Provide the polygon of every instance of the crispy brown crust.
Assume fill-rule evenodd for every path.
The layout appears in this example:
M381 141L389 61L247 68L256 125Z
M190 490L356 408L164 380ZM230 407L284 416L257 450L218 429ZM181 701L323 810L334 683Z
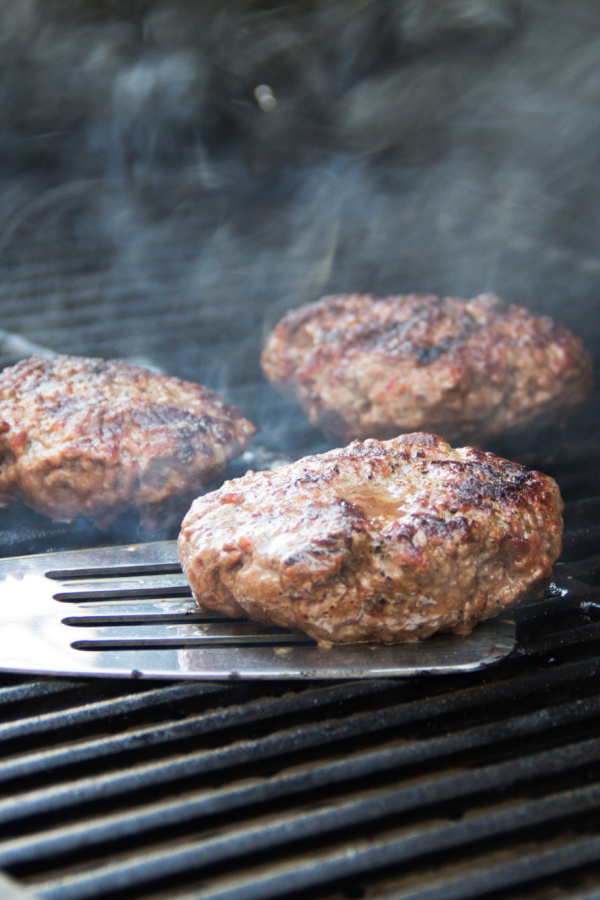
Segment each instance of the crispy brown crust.
M592 387L592 360L579 339L548 317L536 316L522 307L503 304L496 296L487 293L471 300L415 294L383 298L367 295L334 295L287 313L267 339L261 361L266 378L298 399L311 421L332 436L348 439L374 437L383 439L414 430L430 430L450 440L469 440L480 444L513 429L550 424L584 401Z
M228 460L242 450L254 427L214 392L205 387L119 361L60 356L31 358L0 372L0 504L5 505L17 498L52 518L68 521L81 515L90 517L103 528L126 509L138 508L145 524L152 526L179 496L188 499L198 492L199 486L220 474Z
M250 473L195 501L183 522L179 540L181 563L198 603L205 608L306 632L321 643L359 641L395 642L425 638L439 630L463 633L528 596L541 596L550 581L553 564L561 553L562 503L557 485L547 476L472 448L453 449L439 437L416 433L385 442L367 440L270 471Z

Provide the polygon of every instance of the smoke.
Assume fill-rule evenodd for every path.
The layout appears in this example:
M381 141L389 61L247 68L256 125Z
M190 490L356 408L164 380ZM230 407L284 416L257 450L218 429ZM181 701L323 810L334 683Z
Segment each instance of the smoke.
M258 359L265 333L286 309L336 291L395 293L418 291L471 296L486 290L563 320L597 353L600 324L596 299L599 289L600 131L600 12L595 0L310 0L295 3L171 0L137 2L6 0L0 3L0 256L7 297L15 268L76 259L87 273L87 294L56 282L30 310L24 298L14 313L6 300L1 325L53 350L135 358L247 397L250 383L262 383Z

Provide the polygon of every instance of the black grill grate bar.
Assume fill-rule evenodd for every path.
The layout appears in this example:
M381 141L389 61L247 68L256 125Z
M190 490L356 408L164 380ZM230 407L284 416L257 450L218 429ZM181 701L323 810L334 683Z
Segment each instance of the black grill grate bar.
M375 848L358 849L344 868L343 878L369 871L373 877L375 864L378 868L414 861L422 856L459 847L464 849L471 844L508 834L514 838L515 828L521 830L598 808L600 804L600 786L596 785L587 789L553 794L540 800L518 803L509 809L476 816L463 823L421 828L399 840L379 841ZM69 879L60 879L56 884L42 883L42 896L52 900L89 900L126 886L130 888L162 878L173 876L220 862L219 845L228 851L237 844L240 856L276 848L281 842L290 843L290 821L282 818L239 835L208 841L202 846L188 845L166 853L137 858ZM338 830L358 824L367 825L395 812L393 804L375 800L369 804L349 803L332 810L324 810L292 822L294 841L317 837L332 828ZM330 860L320 855L317 867L302 865L298 868L291 867L285 876L286 880L292 877L294 890L314 887L339 878L339 849ZM261 878L261 887L266 888L263 896L281 896L280 874L273 878L275 890L272 895L269 890L269 876ZM217 889L215 896L228 896ZM335 871L328 872L330 861ZM346 848L344 854L347 858L350 848Z
M390 690L389 684L365 681L358 683L349 683L271 698L267 697L230 706L225 709L188 716L185 720L141 727L119 734L106 736L34 753L28 753L3 761L0 767L0 783L49 771L64 766L70 767L137 750L173 744L183 740L226 730L259 724L270 719L306 711L314 712L350 700L379 695L382 690ZM210 690L191 692L192 697L233 690L225 685L205 685Z
M47 279L54 279L58 282L67 284L74 279L83 279L86 284L92 282L101 284L107 281L128 282L146 279L149 269L138 266L127 269L122 266L111 268L110 264L111 254L102 253L97 244L94 248L80 242L74 245L70 237L60 248L60 258L49 253L39 252L25 260L10 256L5 252L2 256L3 281L7 290L14 286L39 282L42 288ZM197 259L197 247L169 246L154 244L152 250L152 261L160 261L161 272L180 273L183 259ZM69 327L67 322L65 328Z
M220 316L223 329L222 303L204 304L201 309L189 307L187 295L170 289L168 305L163 303L164 289L151 282L147 284L135 284L125 287L109 286L82 290L77 293L87 293L85 299L92 302L102 298L105 314L120 320L137 320L139 325L146 315L148 329L157 319L169 321L175 311L189 321L197 321ZM79 296L74 297L60 288L56 294L40 295L34 317L34 330L43 334L46 327L60 332L64 340L64 318L67 313L77 329L95 324L98 332L107 335L105 323L99 322L90 305L80 306ZM22 324L22 317L18 314L24 300L16 294L13 300L3 298L0 290L0 301L3 311L2 321L4 330L18 332ZM153 299L160 304L153 312L151 317L147 317L149 301ZM249 309L248 317L257 315ZM172 321L172 329L177 330Z
M562 464L559 471L552 474L558 482L564 500L570 503L589 498L595 494L597 490L598 452L596 437L592 435L588 443L584 442L586 437L582 437L582 445L577 452L569 452L569 459ZM595 430L597 434L597 425Z
M173 310L162 316L153 316L152 319L142 320L134 313L119 320L118 327L108 336L106 330L94 323L86 324L82 322L78 329L76 338L70 341L67 350L62 342L64 335L58 323L54 329L52 322L45 322L41 316L36 325L36 329L29 330L27 334L29 340L39 343L43 342L58 351L72 353L71 346L85 346L91 348L88 355L93 356L102 356L94 347L112 346L116 355L120 357L127 357L130 353L128 346L132 336L144 338L145 356L150 358L155 350L164 352L166 347L174 348L180 339L182 330L186 330L191 339L195 334L198 339L202 337L212 345L224 340L222 311L215 309L209 316L204 309L202 319L194 315L183 315L177 318L178 325L173 325ZM236 322L229 325L229 335L242 333L248 326L248 320L237 317Z
M418 829L404 837L361 840L345 843L343 849L311 854L311 858L275 866L275 873L262 870L259 878L238 876L232 886L229 875L225 884L205 885L201 900L269 900L368 873L371 883L381 869L413 863L423 857L459 847L463 850L474 844L508 835L515 839L515 829L525 829L594 808L600 801L600 791L595 789L589 801L584 790L525 802L509 809L472 817L466 822ZM531 880L568 871L600 860L600 837L587 837L552 851L546 849L513 863L487 868L457 882L444 885L444 895L428 891L387 894L396 898L457 898L476 897L493 889L513 887ZM97 897L106 897L108 891L123 890L209 865L211 861L207 847L187 846L162 857L134 859L122 867L114 866L111 870L35 885L39 894L45 900L92 900ZM270 825L260 828L268 850ZM249 854L255 848L254 843L248 846ZM273 829L276 836L278 826L275 822Z
M520 657L530 658L537 656L551 654L571 648L577 647L581 649L587 644L594 645L600 640L600 623L572 627L552 634L548 636L534 637L529 638L526 644L518 645L514 653ZM597 653L597 646L590 647L590 652Z
M579 559L581 554L592 555L596 554L600 545L600 526L594 526L590 527L574 529L566 532L563 541L563 555L560 560L567 562L574 558Z
M567 531L594 526L600 518L600 496L594 495L590 489L588 496L583 498L566 503L563 515Z
M107 337L106 332L92 326L78 329L76 339L71 340L67 347L62 343L60 331L55 333L48 329L38 332L31 331L27 333L31 340L40 341L45 338L57 352L103 358L141 359L141 364L153 357L160 361L167 351L174 352L180 339L182 330L186 331L190 338L205 339L214 348L223 342L223 322L215 310L215 315L211 318L180 320L178 328L172 327L172 321L153 318L151 327L143 325L135 317L125 322L120 322L118 329ZM238 336L242 336L249 326L238 317L235 324ZM216 389L224 391L223 383L215 383L211 385ZM205 373L197 379L205 383L209 380ZM217 358L218 354L214 352L211 358ZM221 365L220 371L225 371Z
M171 705L177 701L225 692L229 687L216 683L209 684L188 682L168 686L109 699L102 700L80 706L52 712L7 723L0 724L0 743L25 738L32 738L43 734L54 733L68 728L113 720L115 717L128 715L136 711Z
M207 854L204 863L220 863L249 853L279 846L286 843L320 836L361 823L374 822L383 818L435 806L445 802L477 797L489 800L491 794L499 792L503 795L523 783L564 774L582 766L597 763L600 759L600 739L589 739L568 746L546 750L506 761L455 773L431 776L421 783L395 789L389 788L366 800L339 802L335 808L307 812L303 810L281 817L280 825L276 826L274 817L270 819L266 837L263 828L250 827L209 840L202 845ZM317 787L313 770L281 775L266 782L215 791L211 798L200 797L154 804L122 814L101 816L75 826L62 827L0 843L0 865L7 867L72 855L86 849L206 819L211 813L253 808L276 799L303 796ZM551 805L558 815L574 813L568 802L577 795L569 790ZM589 807L600 805L600 785L589 784L581 793ZM168 868L169 860L165 858L162 866Z
M586 615L597 596L597 592L591 588L577 584L577 591L570 590L568 595L551 596L539 601L534 601L515 610L517 621L525 623L529 629L532 624L567 613L581 617ZM560 627L555 630L562 632L566 629Z
M561 582L561 586L567 587L569 595L579 594L584 592L598 598L598 587L595 576L600 569L600 556L595 554L582 560L559 566L555 571L556 580ZM540 603L545 603L547 599L543 599Z
M67 311L77 329L94 327L95 332L104 330L89 307L81 307L62 292L55 296L40 297L40 307L36 315L35 331L40 334L49 334L54 331L60 332L64 339L64 316ZM115 291L109 299L102 290L102 296L112 320L128 322L136 320L140 326L140 318L148 311L149 289L142 285L139 290L123 291ZM2 323L6 330L19 331L19 306L23 301L17 296L12 304L0 297L0 301L3 305ZM152 323L158 319L167 321L182 304L183 297L172 291L169 295L169 305L156 311L151 318ZM191 310L181 310L181 314L191 321L198 321L198 313ZM88 300L96 300L100 293L97 289L89 290ZM151 289L156 295L157 289L155 284Z
M82 247L78 247L77 253L65 252L59 256L55 255L39 255L24 262L4 255L2 261L3 280L5 284L18 283L39 278L42 282L45 278L55 276L60 277L75 273L81 274L86 273L89 278L90 272L97 278L98 253L86 253ZM64 248L67 252L73 248Z
M553 848L531 853L515 862L498 866L485 866L475 874L417 891L388 893L380 900L475 900L493 893L497 897L501 891L507 891L525 887L533 882L568 873L576 869L596 863L600 860L600 837L588 837L565 842L558 848ZM251 900L241 894L231 895L228 900ZM204 900L218 900L202 894ZM574 900L573 895L569 894L569 900Z
M98 739L80 740L75 744L20 755L3 761L0 767L0 783L45 772L64 766L74 767L83 763L134 751L141 746L147 748L169 745L185 739L263 722L271 718L324 707L344 701L394 692L389 682L371 682L363 681L307 690L274 698L265 697L177 721L133 729L123 734L105 735ZM484 710L504 702L512 702L541 695L545 704L548 696L562 688L573 686L580 690L586 682L595 682L600 671L600 660L592 659L569 663L553 669L523 675L426 698L408 701L394 707L385 707L378 713L356 714L348 725L348 737L362 734L363 722L371 734L386 728L434 721L438 717L484 708ZM76 712L69 711L66 723L77 722ZM202 684L199 695L207 695ZM144 708L143 696L140 700L140 708Z
M36 700L53 695L58 695L71 692L82 686L79 682L65 681L37 681L33 682L0 687L0 706L5 710L9 705L26 701Z
M546 620L551 620L555 617L570 614L578 616L585 616L588 610L591 593L576 597L552 597L540 602L533 603L523 611L517 611L518 621L526 624L528 628L535 624L542 623ZM566 630L562 627L561 631Z
M151 299L161 294L163 289L151 278L138 277L134 280L123 281L110 276L110 273L104 273L92 282L81 273L75 272L68 278L64 279L40 275L39 277L1 285L0 290L0 299L9 314L15 311L19 303L23 305L24 300L28 301L29 313L32 320L37 313L47 311L57 318L62 312L64 332L64 311L72 305L82 319L90 320L94 311L89 302L102 298L104 307L110 308L116 298L136 298L140 300L144 294ZM73 325L77 324L79 318L74 320Z
M158 292L156 279L139 269L132 278L123 278L123 272L116 272L109 269L104 269L95 273L93 281L81 267L74 267L63 275L41 267L36 273L24 271L19 278L3 280L0 290L0 298L9 302L14 296L22 300L27 299L31 301L28 308L29 314L33 317L37 309L36 304L44 297L52 299L74 295L77 302L81 303L100 295L110 301L110 295L121 291L144 290L153 295Z
M294 728L252 741L244 741L226 748L182 755L128 769L120 768L117 772L76 779L68 783L19 794L0 802L0 824L8 824L73 808L85 812L88 804L112 798L126 798L139 791L155 789L166 784L173 784L232 767L247 766L265 759L273 759L366 733L363 720L359 729L355 721ZM386 748L378 752L346 758L333 764L322 763L318 777L321 785L329 785L376 773L449 758L461 753L554 732L597 717L600 712L600 697L568 703L553 707L551 713L546 709L455 732L441 737L403 742L400 746Z
M75 249L73 243L62 245L60 257L41 253L24 261L10 257L5 253L2 257L3 284L8 292L13 287L38 284L42 290L47 280L55 279L57 283L68 285L76 278L88 286L92 280L94 284L103 284L107 282L126 283L134 281L144 282L146 278L141 267L137 267L133 270L127 270L122 267L111 268L106 258L101 258L97 246L91 251L80 242ZM156 262L160 261L161 274L180 274L182 261L188 259L197 260L197 246L190 245L189 247L155 244L152 249L152 259ZM31 291L33 295L39 291Z
M568 900L600 900L600 891L594 890L591 891L585 890L583 892L579 892L575 893L571 891L569 893Z

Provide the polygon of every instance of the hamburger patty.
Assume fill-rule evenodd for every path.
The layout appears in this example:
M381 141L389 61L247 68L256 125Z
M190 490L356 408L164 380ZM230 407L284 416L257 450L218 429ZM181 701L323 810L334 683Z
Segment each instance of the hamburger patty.
M476 624L530 596L541 596L551 579L552 568L561 551L563 504L556 483L547 476L473 448L452 449L442 438L418 432L383 442L371 439L304 459L271 471L251 472L196 500L184 520L179 538L180 558L195 597L201 607L305 632L321 643L363 641L396 642L426 638L438 630L468 634Z
M548 317L534 315L523 307L506 305L489 293L470 300L414 294L383 298L368 295L352 294L327 297L287 313L267 339L261 361L265 376L285 393L295 396L313 423L330 436L350 439L372 437L383 439L420 429L439 433L449 440L469 440L480 444L513 429L549 424L585 399L592 386L592 360L579 339Z
M188 504L201 485L221 473L227 461L246 447L246 437L254 432L254 426L208 388L117 361L59 356L50 358L36 356L0 372L0 505L6 506L15 499L23 499L30 507L55 519L70 521L79 516L88 516L100 527L107 527L124 509L137 508L145 525L155 525L182 497Z

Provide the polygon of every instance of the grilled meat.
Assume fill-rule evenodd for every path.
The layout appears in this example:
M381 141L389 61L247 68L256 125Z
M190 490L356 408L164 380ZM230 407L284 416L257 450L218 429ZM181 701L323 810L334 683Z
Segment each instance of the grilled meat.
M321 643L362 641L395 642L426 638L438 630L468 634L476 624L530 596L541 596L550 581L553 564L561 552L563 502L553 479L474 448L452 449L448 443L434 435L417 433L382 442L370 439L268 471L247 474L196 500L183 522L179 540L181 563L200 607L306 632Z
M327 297L289 312L268 337L261 360L265 376L285 393L295 395L312 422L330 436L350 439L372 437L383 439L414 430L430 430L452 441L467 440L480 445L510 430L553 423L585 399L592 386L592 359L578 338L548 317L536 316L521 306L508 306L489 293L470 300L414 294L385 298L355 294Z
M23 499L30 507L55 519L69 521L78 516L88 516L100 527L106 527L124 510L136 507L145 526L157 524L181 499L187 506L202 484L221 474L228 459L242 451L254 427L214 392L205 387L118 361L59 356L30 358L0 373L0 504L5 506L15 499Z

